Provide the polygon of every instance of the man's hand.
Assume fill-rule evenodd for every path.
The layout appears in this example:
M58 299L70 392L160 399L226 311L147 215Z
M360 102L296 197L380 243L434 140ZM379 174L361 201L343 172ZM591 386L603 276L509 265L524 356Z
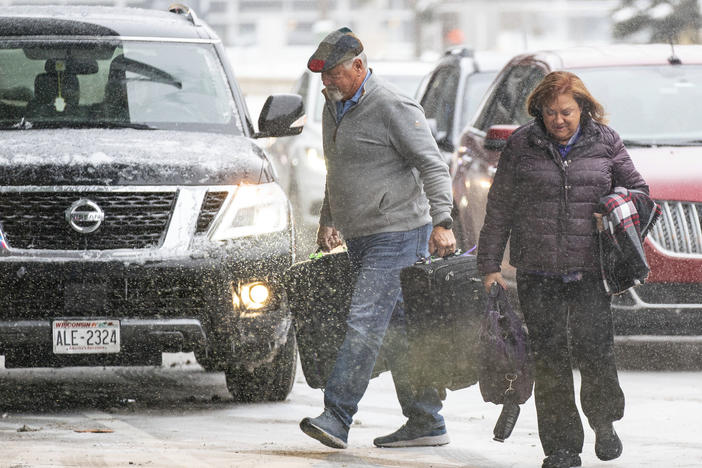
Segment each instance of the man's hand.
M327 252L341 245L343 242L340 234L335 227L325 226L319 226L317 233L317 245L320 247L322 251Z
M483 279L484 287L489 294L492 284L496 282L505 290L507 289L507 284L504 279L500 272L494 272L486 275Z
M435 226L432 231L430 236L428 245L430 254L443 257L454 253L456 249L456 242L452 230L439 226Z

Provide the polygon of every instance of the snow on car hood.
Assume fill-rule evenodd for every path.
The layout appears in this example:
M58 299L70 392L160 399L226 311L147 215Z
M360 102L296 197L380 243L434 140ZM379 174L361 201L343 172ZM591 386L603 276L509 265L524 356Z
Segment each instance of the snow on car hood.
M702 173L702 146L676 147L667 146L654 148L642 147L629 147L628 150L637 169L641 174L649 186L651 197L658 200L674 200L698 202L702 202L702 190L700 190L700 177Z
M243 181L257 184L271 175L263 169L268 163L263 151L246 137L211 133L124 129L52 129L48 130L19 130L2 132L0 151L0 185L182 185L238 184Z

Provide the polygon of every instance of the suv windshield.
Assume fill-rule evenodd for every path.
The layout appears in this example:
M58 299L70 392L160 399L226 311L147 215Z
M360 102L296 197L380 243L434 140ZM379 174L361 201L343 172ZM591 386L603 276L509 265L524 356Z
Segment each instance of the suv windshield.
M573 70L581 78L592 94L604 107L611 126L619 132L623 139L644 144L669 143L682 144L702 140L702 128L699 117L699 104L702 100L702 66L648 66L581 69Z
M242 133L241 122L224 72L213 45L208 43L139 41L12 41L0 43L0 127L4 129L15 128L77 127L129 127Z

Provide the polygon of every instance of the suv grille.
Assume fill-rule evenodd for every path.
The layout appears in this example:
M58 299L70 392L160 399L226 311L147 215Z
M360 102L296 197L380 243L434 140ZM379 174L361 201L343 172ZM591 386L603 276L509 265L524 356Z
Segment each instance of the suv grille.
M702 209L702 203L667 201L657 201L663 211L658 221L649 234L652 240L664 251L668 253L702 255L702 227L701 223Z
M636 288L636 292L643 301L650 304L702 304L702 290L697 283L671 283L647 283Z
M225 191L220 191L214 192L208 191L204 199L197 222L196 234L206 232L215 216L216 216L229 193Z
M23 249L72 250L139 248L158 246L162 240L172 212L176 197L176 192L8 192L0 193L0 221L9 247ZM73 203L82 198L89 199L97 204L104 212L104 220L98 229L90 233L79 233L71 228L65 218L65 212Z

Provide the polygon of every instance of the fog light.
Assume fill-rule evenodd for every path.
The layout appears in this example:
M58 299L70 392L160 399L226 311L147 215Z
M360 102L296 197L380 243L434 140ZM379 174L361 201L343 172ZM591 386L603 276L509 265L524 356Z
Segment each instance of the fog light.
M271 292L269 286L264 282L259 281L250 283L238 285L231 283L232 303L234 310L240 310L243 316L250 311L256 311L263 308L270 302Z
M241 293L242 300L245 308L250 309L259 309L265 306L268 301L269 295L270 295L268 287L263 283L259 282L260 283L253 283L242 286Z

